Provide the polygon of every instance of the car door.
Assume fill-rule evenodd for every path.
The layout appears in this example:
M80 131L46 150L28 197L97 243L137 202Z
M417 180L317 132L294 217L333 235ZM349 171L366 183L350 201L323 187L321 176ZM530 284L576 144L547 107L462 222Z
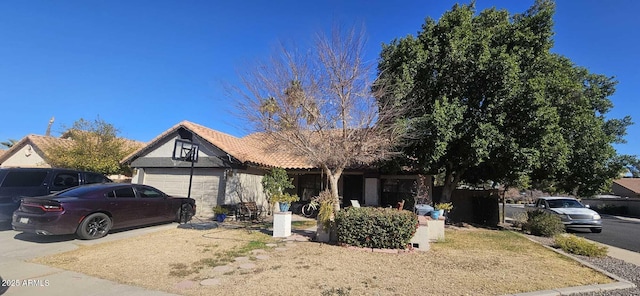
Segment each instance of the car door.
M49 180L52 180L49 186L49 193L55 193L69 188L74 187L79 185L79 173L72 171L64 171L54 170L52 178Z
M136 226L145 224L145 218L141 209L143 208L141 199L137 197L133 187L129 186L117 188L106 193L106 196L109 201L110 211L112 214L113 228L120 228Z
M154 223L172 220L173 216L168 215L169 207L169 201L167 196L162 192L154 188L147 186L140 185L135 187L138 196L142 202L141 209L147 223Z

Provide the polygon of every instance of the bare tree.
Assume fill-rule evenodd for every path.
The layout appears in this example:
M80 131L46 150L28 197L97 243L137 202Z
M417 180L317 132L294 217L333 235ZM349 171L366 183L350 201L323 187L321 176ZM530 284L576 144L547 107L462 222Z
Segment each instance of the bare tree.
M372 83L375 79L374 65L366 62L364 56L365 40L363 29L354 27L344 31L336 25L329 35L318 33L310 49L303 51L292 50L283 44L266 62L257 63L252 69L240 74L241 86L234 88L241 96L239 103L240 115L251 124L254 130L265 133L278 149L283 149L304 158L310 163L322 169L329 179L332 196L338 201L338 181L345 168L368 164L391 156L404 131L396 125L394 118L403 114L404 106L379 105L375 98L381 96L385 88L378 85L372 89ZM339 211L339 203L335 202L335 211Z

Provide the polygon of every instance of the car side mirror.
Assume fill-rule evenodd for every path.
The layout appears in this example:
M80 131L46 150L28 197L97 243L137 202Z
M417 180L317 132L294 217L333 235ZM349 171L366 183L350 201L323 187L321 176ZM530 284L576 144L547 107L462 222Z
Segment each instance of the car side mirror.
M585 206L586 208L590 208L590 205L586 204Z

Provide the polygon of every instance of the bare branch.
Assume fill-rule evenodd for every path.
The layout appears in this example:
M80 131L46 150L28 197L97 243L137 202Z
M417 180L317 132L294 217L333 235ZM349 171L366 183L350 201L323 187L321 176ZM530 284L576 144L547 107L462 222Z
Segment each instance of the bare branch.
M304 158L327 171L330 178L338 178L345 168L369 164L381 159L390 157L403 136L403 130L396 125L395 117L404 114L404 106L381 103L375 99L382 97L386 88L381 85L372 88L375 77L373 65L364 62L364 52L366 41L363 29L354 27L344 31L336 25L329 35L318 34L312 47L308 51L298 52L282 44L269 60L259 63L239 76L242 84L234 89L239 98L239 106L243 118L257 131L267 133L278 149L284 149ZM337 189L334 193L337 199Z

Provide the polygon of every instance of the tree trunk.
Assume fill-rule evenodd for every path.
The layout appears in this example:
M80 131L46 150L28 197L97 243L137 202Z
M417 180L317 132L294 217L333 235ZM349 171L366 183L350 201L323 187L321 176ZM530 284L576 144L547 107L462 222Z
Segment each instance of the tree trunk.
M337 213L340 209L340 204L338 186L338 181L341 176L343 169L337 169L333 173L329 168L325 166L324 169L329 179L330 185L330 191L334 199L334 213Z
M459 183L461 178L462 172L457 172L450 168L447 168L445 174L444 187L443 185L442 195L439 202L442 203L446 203L451 201L451 197L453 192L456 188Z

